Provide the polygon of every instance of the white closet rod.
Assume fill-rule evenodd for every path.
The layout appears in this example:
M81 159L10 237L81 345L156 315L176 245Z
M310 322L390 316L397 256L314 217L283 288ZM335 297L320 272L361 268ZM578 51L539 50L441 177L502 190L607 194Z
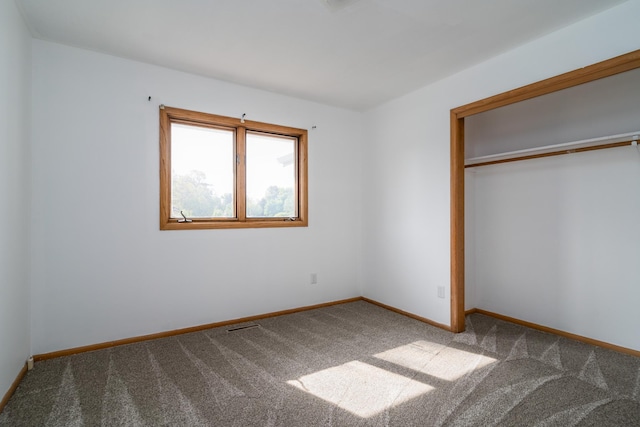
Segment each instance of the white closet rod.
M475 166L502 162L533 157L546 154L555 153L561 154L568 153L581 149L616 143L631 141L631 144L637 144L640 136L640 131L627 133L589 139L534 148L507 152L491 155L470 158L465 160L465 167L470 167Z

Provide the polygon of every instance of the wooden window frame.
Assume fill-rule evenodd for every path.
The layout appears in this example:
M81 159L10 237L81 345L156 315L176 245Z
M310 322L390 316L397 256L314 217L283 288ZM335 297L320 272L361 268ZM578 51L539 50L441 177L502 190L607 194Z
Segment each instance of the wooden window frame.
M248 228L304 227L308 226L308 134L307 130L199 112L164 106L160 106L159 114L160 118L160 230L167 230ZM190 218L191 222L180 222L175 218L171 218L171 123L177 123L195 126L235 130L235 144L238 163L234 169L235 195L235 208L236 216L232 218ZM257 132L292 138L296 139L296 178L297 202L297 216L292 218L246 218L246 176L245 153L247 132Z

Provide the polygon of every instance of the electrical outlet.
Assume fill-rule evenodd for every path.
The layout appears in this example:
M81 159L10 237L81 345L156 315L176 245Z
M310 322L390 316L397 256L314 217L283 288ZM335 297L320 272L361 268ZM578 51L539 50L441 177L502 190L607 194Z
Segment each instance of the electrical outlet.
M444 299L445 297L445 287L443 286L438 286L437 289L437 294L438 298L440 298Z
M311 273L310 276L310 284L317 284L318 282L318 280L317 273Z

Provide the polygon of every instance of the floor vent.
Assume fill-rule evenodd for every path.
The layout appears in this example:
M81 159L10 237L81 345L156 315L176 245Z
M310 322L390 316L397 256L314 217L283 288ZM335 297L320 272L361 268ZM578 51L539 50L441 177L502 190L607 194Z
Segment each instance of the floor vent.
M250 325L235 327L236 328L227 329L227 332L233 332L259 327L260 325L258 324L252 324L254 325Z

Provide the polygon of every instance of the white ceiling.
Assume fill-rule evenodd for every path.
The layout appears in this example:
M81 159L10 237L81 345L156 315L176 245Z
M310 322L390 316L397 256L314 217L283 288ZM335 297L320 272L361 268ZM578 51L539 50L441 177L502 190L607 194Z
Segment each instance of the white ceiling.
M141 61L331 105L362 111L409 92L543 35L621 3L627 0L181 0L16 0L34 37Z

